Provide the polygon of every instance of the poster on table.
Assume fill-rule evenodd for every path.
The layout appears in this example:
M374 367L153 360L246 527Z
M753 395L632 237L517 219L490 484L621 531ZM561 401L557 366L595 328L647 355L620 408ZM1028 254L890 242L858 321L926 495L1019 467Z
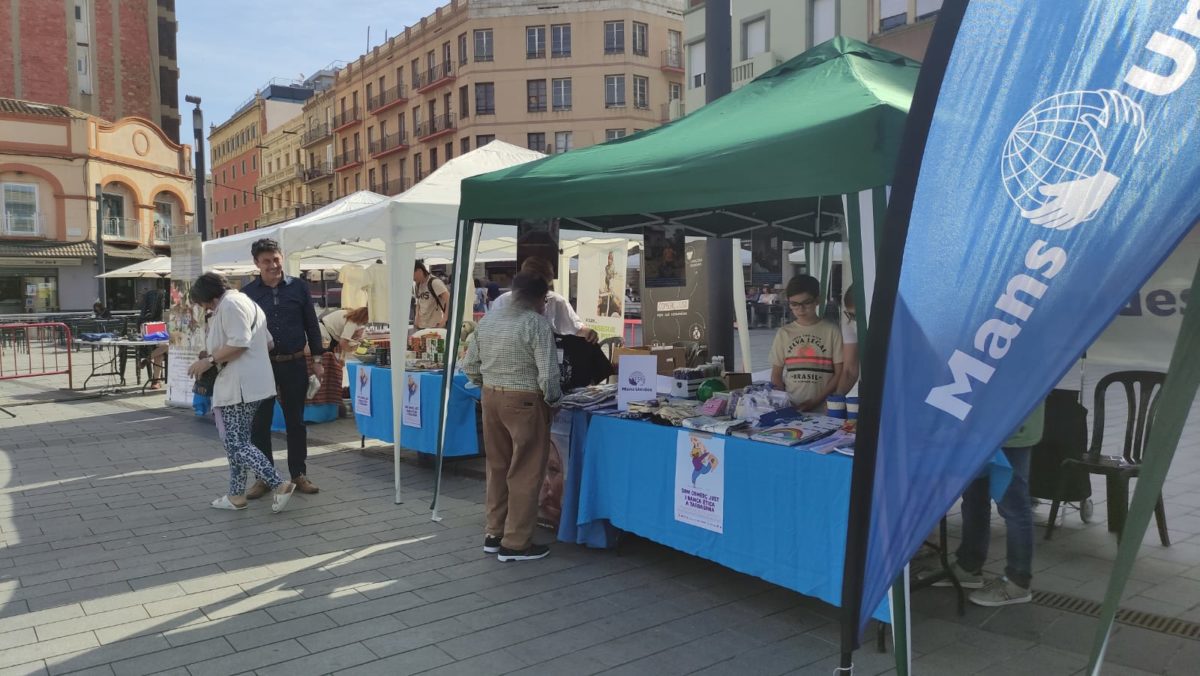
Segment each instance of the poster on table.
M685 263L685 232L684 227L665 225L663 226L648 226L644 228L642 267L643 271L643 288L652 287L680 287L686 285L689 270Z
M579 249L577 312L586 325L596 331L601 340L624 335L624 306L627 271L628 241L623 239L609 244L582 244Z
M354 386L354 411L356 415L361 415L369 417L372 415L372 377L373 367L366 365L362 365L358 368Z
M550 263L557 275L559 260L559 223L557 219L547 219L543 220L523 220L518 223L517 248L517 265L519 270L522 263L528 258L538 258Z
M196 360L205 348L206 323L203 309L189 301L190 285L203 273L202 256L202 241L198 233L171 236L171 282L169 290L169 306L167 312L167 328L169 335L166 394L167 405L186 407L192 406L194 381L187 373L188 366Z
M538 502L538 525L557 531L561 519L562 503L570 454L570 440L574 416L572 411L560 408L552 419L549 455Z
M674 520L723 534L723 522L725 439L692 432L680 431L677 438L674 501Z
M685 244L683 256L685 263L686 285L674 287L643 287L642 308L644 343L648 345L661 344L669 345L682 341L705 343L707 338L708 294L707 274L705 268L707 244L704 240Z
M402 424L409 427L422 428L421 421L422 414L421 401L421 381L415 374L409 373L406 376L406 382L403 392L402 415Z
M620 357L618 365L618 383L617 394L618 410L627 411L630 403L650 400L657 398L657 379L658 357L653 355L633 355L627 354Z
M864 387L851 504L869 504L869 511L851 512L845 578L857 616L860 633L906 563L991 457L1191 231L1200 211L1199 119L1193 105L1200 96L1200 76L1193 72L1200 28L1192 2L1049 2L1027 1L951 3L939 18L908 121L907 155L899 159L881 252L871 320L880 326L867 337L862 383L883 383L879 391ZM1160 402L1155 425L1174 425L1174 402ZM1162 469L1149 452L1139 484ZM1141 544L1141 534L1127 533L1123 543ZM1117 570L1133 548L1121 548Z
M1128 301L1108 327L1088 350L1087 361L1130 370L1166 370L1186 311L1193 293L1191 286L1195 269L1200 258L1200 225L1197 225L1144 285Z

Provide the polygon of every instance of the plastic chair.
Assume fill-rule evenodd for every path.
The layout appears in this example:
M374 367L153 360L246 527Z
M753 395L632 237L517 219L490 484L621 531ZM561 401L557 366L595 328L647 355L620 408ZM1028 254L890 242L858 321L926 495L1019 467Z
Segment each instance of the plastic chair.
M1160 372L1140 371L1120 371L1106 376L1097 384L1094 397L1092 441L1087 454L1081 458L1067 458L1063 465L1079 465L1089 473L1102 475L1106 477L1109 532L1117 532L1119 540L1127 516L1130 480L1139 476L1145 445L1151 430L1165 374ZM1121 384L1125 393L1127 412L1122 456L1102 456L1105 426L1105 399L1108 389L1115 384ZM1155 516L1162 546L1170 546L1163 500L1160 493L1155 508ZM1060 502L1056 500L1052 503L1047 538L1052 534Z
M603 340L598 343L598 346L605 351L610 363L613 361L615 350L624 346L624 341L623 337L615 336Z

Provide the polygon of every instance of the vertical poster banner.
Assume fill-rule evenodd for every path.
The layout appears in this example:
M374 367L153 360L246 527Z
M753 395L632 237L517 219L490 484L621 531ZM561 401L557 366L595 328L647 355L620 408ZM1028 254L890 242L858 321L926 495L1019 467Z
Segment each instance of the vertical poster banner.
M545 220L523 220L518 223L517 250L517 262L518 270L526 258L534 257L542 259L550 263L553 267L557 276L559 261L559 223L557 219L547 219ZM566 289L559 292L567 295Z
M674 516L675 520L718 533L723 533L723 522L725 438L691 432L680 431L677 438L674 501Z
M1087 361L1113 367L1134 370L1147 369L1165 371L1193 293L1192 285L1193 275L1200 257L1200 225L1197 225L1143 286L1132 296L1113 321L1087 351Z
M687 282L687 268L685 264L685 230L679 226L646 226L644 230L644 240L642 261L643 275L643 288L683 287Z
M357 375L354 385L354 414L372 417L372 380L373 368L368 365L360 365L357 371Z
M624 317L628 251L628 240L621 239L610 243L580 245L579 252L577 310L585 324L597 332L601 340L624 335Z
M402 418L402 425L418 429L422 427L421 381L417 374L411 373L406 373L406 383L403 391Z
M764 230L756 232L750 241L751 257L750 282L756 285L770 285L777 286L783 284L783 263L782 242L778 234Z
M1200 215L1199 119L1193 105L1200 96L1200 74L1195 73L1200 32L1195 2L1137 0L1086 2L1007 1L947 3L938 21L913 102L887 220L866 348L846 559L846 597L859 632L924 539L991 457L1189 232ZM1140 533L1124 540L1140 544Z
M708 278L705 268L708 245L704 240L686 243L682 257L685 262L686 285L676 287L643 287L642 303L644 341L646 345L664 344L669 345L683 341L706 343L708 326Z
M189 407L193 404L193 380L187 373L188 366L196 360L205 347L206 325L203 309L189 301L190 285L203 273L202 258L202 241L198 233L172 236L170 299L167 315L169 339L166 392L167 405Z

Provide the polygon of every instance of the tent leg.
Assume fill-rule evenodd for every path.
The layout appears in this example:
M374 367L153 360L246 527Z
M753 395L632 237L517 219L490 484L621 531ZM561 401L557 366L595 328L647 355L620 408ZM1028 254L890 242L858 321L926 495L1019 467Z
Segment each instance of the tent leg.
M732 246L734 258L732 266L732 287L734 314L738 329L738 345L740 353L743 372L753 373L750 344L749 328L746 309L744 272L741 262L741 239L734 239ZM727 370L734 370L734 365L731 361L727 366Z
M393 439L394 503L402 504L401 464L399 455L402 444L403 397L405 374L405 354L407 349L409 305L411 298L411 278L406 272L411 268L415 252L415 245L396 241L392 239L387 242L386 255L389 266L389 277L392 287L390 298L391 306L388 310L392 359L391 375Z

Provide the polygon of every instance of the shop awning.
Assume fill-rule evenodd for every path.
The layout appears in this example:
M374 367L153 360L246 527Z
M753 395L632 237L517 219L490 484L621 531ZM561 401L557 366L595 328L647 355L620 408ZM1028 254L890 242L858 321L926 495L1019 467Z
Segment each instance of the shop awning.
M0 257L23 258L96 258L96 244L90 240L80 242L44 242L32 243L10 242L0 243ZM105 243L105 258L115 258L139 260L148 260L156 257L156 253L148 247L140 245L121 245Z
M618 231L663 223L685 225L696 235L738 237L771 225L802 236L796 239L840 240L844 196L890 183L920 64L906 57L840 36L788 61L734 92L674 122L632 136L464 180L460 218L494 223L543 218L563 218L562 226Z

